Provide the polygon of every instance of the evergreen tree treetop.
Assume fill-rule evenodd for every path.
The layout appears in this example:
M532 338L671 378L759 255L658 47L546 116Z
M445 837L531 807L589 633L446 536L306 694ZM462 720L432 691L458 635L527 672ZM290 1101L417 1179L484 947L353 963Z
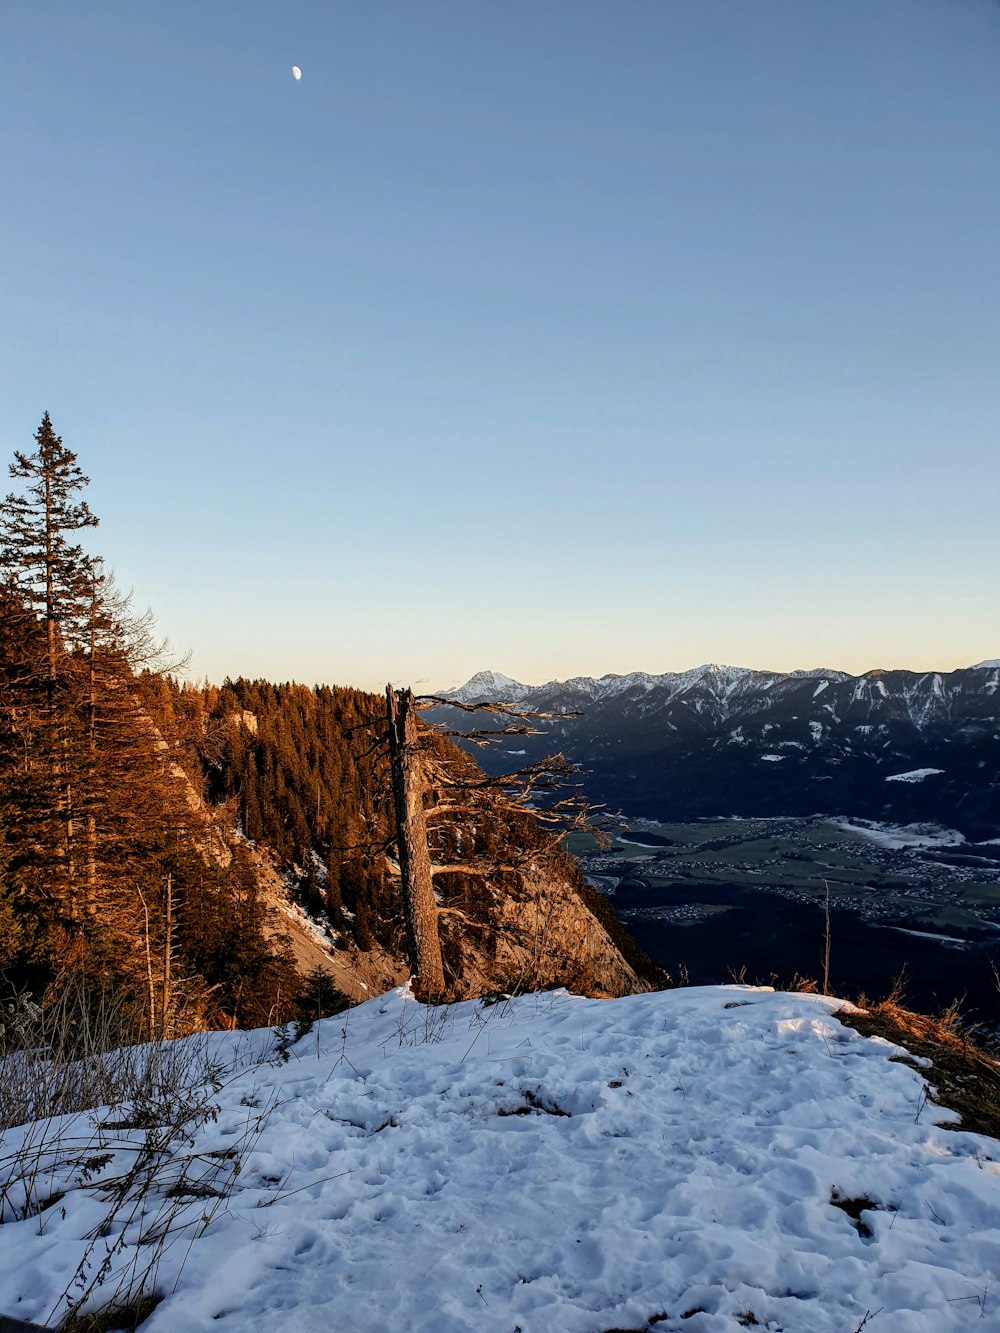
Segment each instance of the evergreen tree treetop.
M79 494L90 482L78 465L76 455L62 444L46 411L34 437L37 448L31 455L16 450L9 476L26 484L21 493L8 493L0 510L0 568L30 605L42 611L49 633L50 675L53 671L57 636L72 637L75 611L85 602L91 561L71 535L100 522Z

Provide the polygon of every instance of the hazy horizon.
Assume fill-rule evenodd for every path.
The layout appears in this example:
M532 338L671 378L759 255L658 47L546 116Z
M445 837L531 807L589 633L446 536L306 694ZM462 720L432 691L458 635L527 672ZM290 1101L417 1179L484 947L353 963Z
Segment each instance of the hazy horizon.
M236 674L311 681L459 683L488 664L528 682L717 661L777 669L951 669L996 656L1000 280L1000 8L988 0L758 0L675 0L669 5L552 0L543 5L471 6L463 0L386 0L381 6L180 1L161 8L9 0L0 13L0 161L9 205L0 217L0 458L28 448L44 410L93 481L88 498L102 522L92 541L203 679Z

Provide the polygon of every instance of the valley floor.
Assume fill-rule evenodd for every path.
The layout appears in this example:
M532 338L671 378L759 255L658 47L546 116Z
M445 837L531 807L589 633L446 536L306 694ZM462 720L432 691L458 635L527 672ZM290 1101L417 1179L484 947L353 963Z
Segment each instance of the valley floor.
M957 1117L928 1101L922 1073L890 1059L899 1049L840 1024L833 999L731 986L689 989L596 1002L557 992L428 1010L397 990L323 1023L292 1047L285 1062L255 1064L232 1076L215 1096L219 1114L164 1155L142 1203L113 1204L100 1186L127 1169L139 1138L120 1109L61 1123L61 1142L90 1143L90 1168L64 1149L45 1164L47 1208L0 1226L0 1313L48 1322L105 1267L91 1302L114 1291L121 1273L147 1274L161 1300L143 1326L148 1332L352 1329L361 1333L583 1333L648 1327L718 1333L754 1326L791 1333L934 1333L1000 1325L1000 1142L937 1124ZM7 1131L0 1152L7 1172L20 1143L43 1141L46 1126ZM241 1037L218 1036L220 1058Z
M995 971L1000 965L1000 856L996 844L969 844L956 832L932 825L897 826L816 817L811 819L720 819L670 824L638 819L608 850L597 851L581 836L574 847L590 882L610 897L617 916L646 952L660 960L671 974L705 985L734 978L786 984L795 975L821 979L824 953L823 910L828 889L832 924L831 986L844 995L886 996L901 976L908 1004L935 1014L957 1001L967 1019L1000 1038L1000 1000Z

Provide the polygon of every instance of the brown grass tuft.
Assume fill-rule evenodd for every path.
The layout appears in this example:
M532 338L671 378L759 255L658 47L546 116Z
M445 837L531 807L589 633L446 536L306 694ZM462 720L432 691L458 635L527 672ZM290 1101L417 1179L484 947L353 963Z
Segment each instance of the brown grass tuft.
M885 1000L875 1003L862 994L857 1002L858 1013L840 1009L835 1015L842 1023L867 1036L877 1036L903 1047L913 1055L931 1060L931 1068L923 1067L903 1056L891 1057L916 1069L931 1085L928 1094L929 1102L954 1110L961 1118L961 1124L944 1124L943 1128L960 1129L988 1135L1000 1141L1000 1061L975 1040L974 1030L963 1020L957 1006L953 1005L936 1017L910 1011L902 1003L898 985Z
M102 1310L91 1313L69 1316L58 1325L58 1333L109 1333L113 1330L118 1333L123 1330L133 1333L151 1314L162 1298L155 1296L141 1296L128 1303L111 1305Z

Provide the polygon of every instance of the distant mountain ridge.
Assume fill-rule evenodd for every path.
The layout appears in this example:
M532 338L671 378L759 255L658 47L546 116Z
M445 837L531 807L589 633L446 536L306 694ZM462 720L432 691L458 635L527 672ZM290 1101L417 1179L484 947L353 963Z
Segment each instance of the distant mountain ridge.
M608 673L601 677L572 677L563 681L553 680L534 686L523 683L502 673L491 670L478 671L458 689L442 691L443 695L464 702L497 701L518 702L529 697L547 697L577 691L593 699L617 695L635 687L647 689L666 688L678 692L701 680L712 679L735 683L751 678L758 681L817 679L836 681L878 679L890 675L905 675L925 679L956 675L963 671L1000 671L1000 658L987 660L956 672L914 672L876 668L859 675L834 668L818 667L785 672L708 663L681 672L651 673L637 671L625 674Z
M608 675L600 678L580 677L530 687L497 672L479 672L450 696L462 702L509 701L529 711L580 714L546 722L543 736L520 740L528 758L557 749L587 768L590 795L630 813L665 818L690 818L723 814L845 814L906 822L929 819L952 824L972 837L1000 832L1000 664L989 662L951 672L872 671L857 675L826 667L784 673L708 663L680 673ZM501 754L485 761L500 769L508 762Z

